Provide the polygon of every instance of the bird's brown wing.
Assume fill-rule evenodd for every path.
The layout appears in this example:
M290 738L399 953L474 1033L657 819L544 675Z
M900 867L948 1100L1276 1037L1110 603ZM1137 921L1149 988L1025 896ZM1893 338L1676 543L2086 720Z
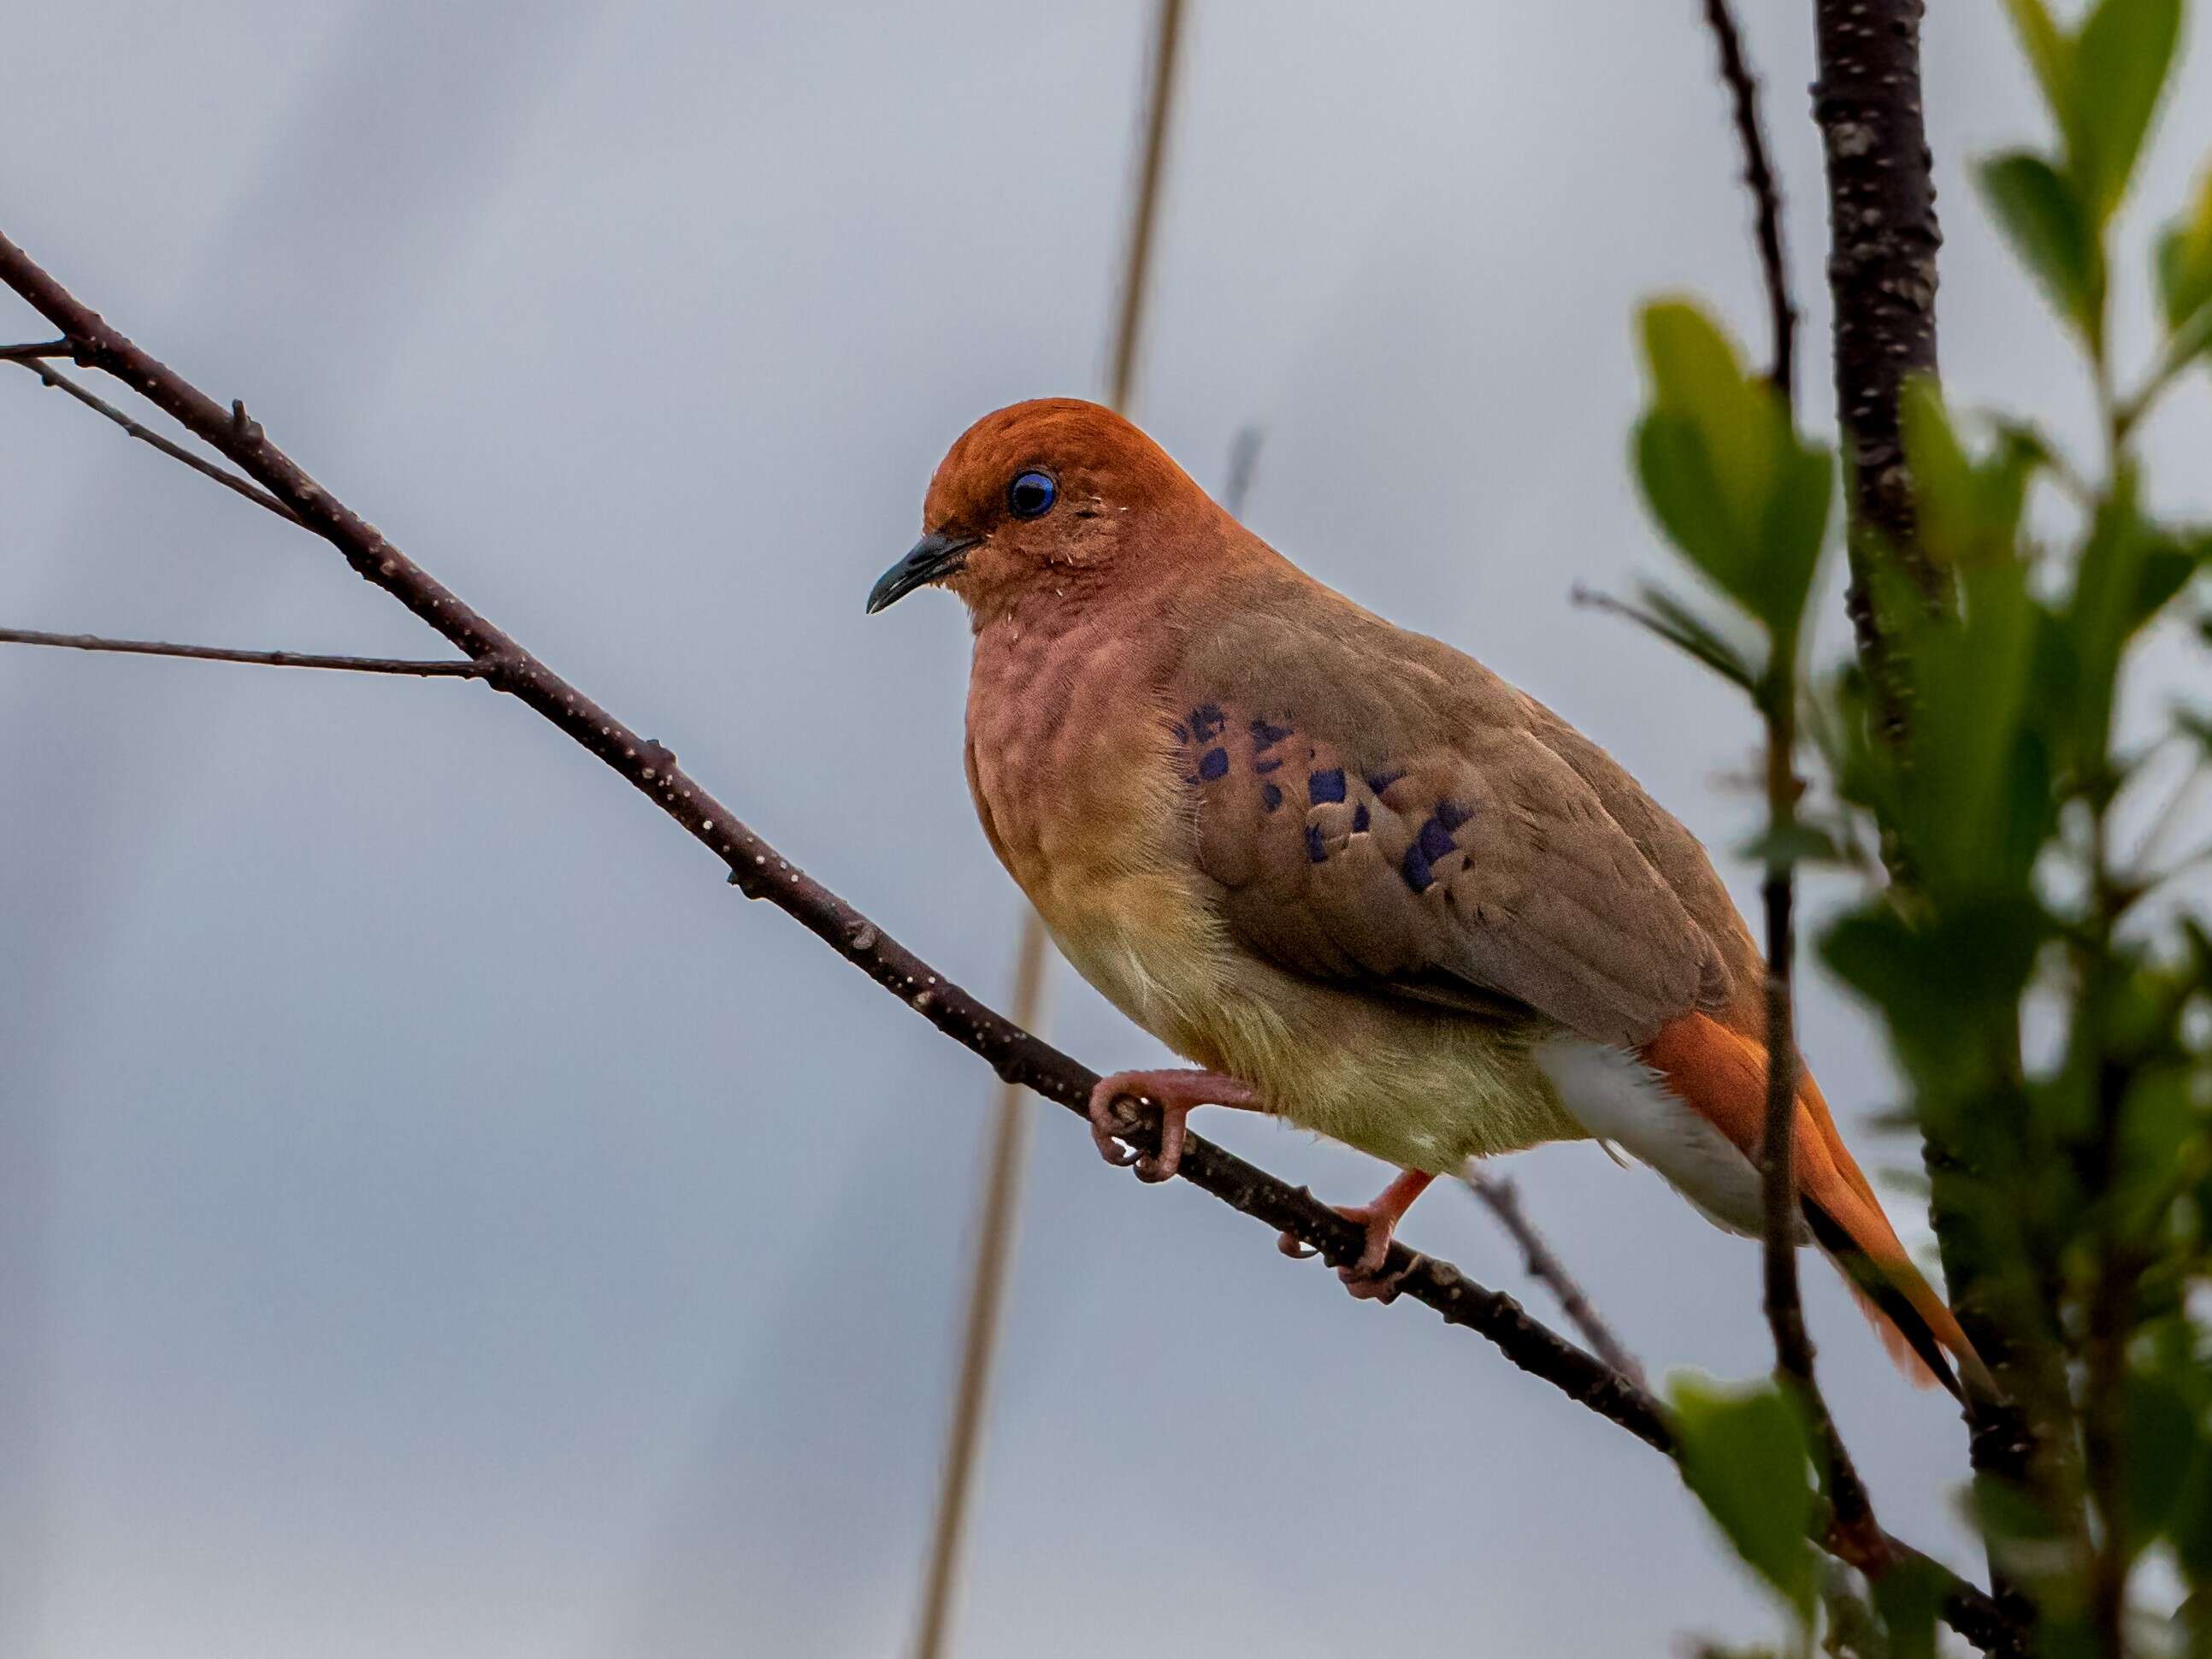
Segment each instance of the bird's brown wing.
M1222 915L1240 941L1283 968L1405 999L1507 1013L1521 1004L1591 1040L1635 1047L1680 1014L1725 1003L1732 988L1727 954L1589 781L1543 738L1547 712L1460 653L1346 606L1330 614L1326 635L1293 618L1251 613L1187 653L1174 687L1175 728L1191 796L1196 861L1219 887Z

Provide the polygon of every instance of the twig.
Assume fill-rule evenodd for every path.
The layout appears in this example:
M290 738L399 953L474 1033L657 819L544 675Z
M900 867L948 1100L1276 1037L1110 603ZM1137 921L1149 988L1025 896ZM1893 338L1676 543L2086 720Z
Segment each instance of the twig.
M1131 402L1148 294L1152 246L1155 237L1181 33L1182 0L1159 0L1142 159L1121 282L1109 380L1109 401L1114 409L1126 413Z
M1705 0L1705 18L1717 40L1722 76L1731 94L1735 124L1744 155L1744 180L1754 199L1756 237L1770 312L1772 346L1769 378L1786 405L1794 404L1794 349L1797 313L1789 290L1781 231L1781 205L1778 188L1767 154L1758 106L1758 82L1747 67L1736 25L1727 0Z
M198 457L137 421L44 362L17 358L23 367L36 374L47 386L63 391L109 419L130 434L285 520L304 526L305 521L293 510L272 495Z
M0 346L0 360L27 362L33 360L70 356L72 349L69 342L64 339L48 342Z
M994 1092L994 1154L983 1224L978 1234L955 1412L935 1517L915 1659L940 1659L947 1649L968 1499L981 1443L980 1411L994 1363L1000 1329L998 1300L1019 1204L1023 1127L1026 1121L1022 1085L1003 1078ZM1168 137L1183 0L1158 0L1139 185L1131 211L1111 362L1109 402L1126 413L1131 398L1150 281L1151 261ZM1042 1029L1052 951L1042 919L1033 908L1024 905L1014 950L1012 1024L1030 1032Z
M1872 1575L1890 1565L1888 1542L1874 1518L1869 1498L1828 1411L1815 1376L1814 1347L1803 1322L1796 1244L1802 1224L1793 1164L1793 1133L1797 1109L1792 980L1794 952L1794 871L1786 859L1771 858L1762 888L1765 927L1766 1080L1760 1159L1763 1209L1763 1304L1775 1348L1777 1370L1796 1394L1811 1426L1833 1511L1835 1536L1850 1563ZM1757 89L1728 0L1705 0L1705 18L1717 40L1721 73L1731 93L1735 125L1744 155L1744 181L1753 197L1756 241L1772 321L1772 358L1769 379L1794 427L1794 307L1790 295L1781 239L1779 190L1767 155L1758 112ZM1796 652L1778 638L1760 697L1766 728L1766 788L1770 834L1778 835L1794 821L1799 787L1795 773Z
M1796 1267L1796 1240L1800 1222L1791 1152L1796 1103L1791 977L1794 884L1790 868L1771 868L1762 884L1766 929L1767 1083L1761 1161L1763 1208L1763 1304L1776 1351L1777 1371L1793 1389L1808 1420L1834 1513L1834 1532L1839 1554L1872 1577L1893 1564L1896 1552L1875 1518L1869 1497L1830 1413L1814 1372L1814 1349L1804 1323ZM1795 780L1782 747L1779 769L1794 803ZM1787 740L1786 720L1784 732L1769 737L1771 745Z
M52 647L89 652L136 654L189 659L428 678L483 678L492 672L489 664L469 661L400 659L276 651L260 651L7 628L0 628L0 643Z
M252 423L241 422L87 308L4 235L0 235L0 278L70 337L79 357L122 380L203 438L289 506L363 578L386 591L470 656L490 665L489 684L514 696L597 757L714 853L746 896L769 901L1000 1073L1083 1116L1097 1074L984 1006L778 853L684 772L665 746L636 733L483 617L314 481ZM1478 1285L1449 1264L1415 1255L1395 1243L1382 1269L1399 1279L1401 1295L1489 1339L1513 1364L1671 1457L1674 1435L1662 1407L1647 1393L1527 1314L1514 1298ZM1289 1232L1336 1267L1357 1261L1366 1240L1362 1225L1196 1134L1187 1138L1177 1175L1277 1233ZM1946 1620L1967 1640L1984 1648L2005 1638L2010 1626L1987 1594L1940 1569ZM1158 1154L1158 1112L1145 1108L1122 1139L1141 1153Z
M1221 503L1231 517L1241 520L1256 475L1257 464L1265 435L1263 428L1255 423L1240 427L1233 438Z
M1567 1317L1597 1356L1640 1389L1649 1387L1643 1368L1604 1322L1583 1289L1528 1218L1521 1205L1516 1182L1474 1170L1465 1176L1465 1184L1489 1209L1523 1251L1528 1274L1547 1285Z
M997 1093L989 1125L989 1158L980 1215L959 1373L932 1536L915 1652L918 1659L939 1659L947 1650L967 1514L981 1454L983 1416L1000 1326L1005 1288L1012 1253L1030 1118L1025 1090L1004 1083ZM1041 954L1020 963L1025 976L1015 987L1014 1006L1036 1008L1041 1003L1046 958Z

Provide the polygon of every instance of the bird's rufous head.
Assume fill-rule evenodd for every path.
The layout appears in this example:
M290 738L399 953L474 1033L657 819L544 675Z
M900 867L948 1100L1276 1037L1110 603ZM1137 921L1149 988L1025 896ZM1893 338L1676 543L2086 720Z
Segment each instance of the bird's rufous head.
M922 539L876 583L866 605L871 615L923 585L943 585L960 595L978 621L1042 588L1062 593L1115 580L1170 557L1189 558L1220 544L1221 511L1162 449L1131 422L1101 404L1055 398L1018 404L985 416L956 441L936 471L925 501Z

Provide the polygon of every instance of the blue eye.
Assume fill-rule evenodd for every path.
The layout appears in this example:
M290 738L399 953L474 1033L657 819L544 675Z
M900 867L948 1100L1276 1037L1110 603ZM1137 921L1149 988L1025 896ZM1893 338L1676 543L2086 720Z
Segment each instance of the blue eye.
M1057 485L1049 474L1031 470L1017 476L1007 489L1007 508L1016 518L1028 520L1039 517L1050 509L1057 497Z

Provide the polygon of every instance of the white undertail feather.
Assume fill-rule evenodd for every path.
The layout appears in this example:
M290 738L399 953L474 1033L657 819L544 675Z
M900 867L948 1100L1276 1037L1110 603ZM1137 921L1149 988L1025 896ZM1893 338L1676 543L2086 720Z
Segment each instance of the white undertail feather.
M1764 1212L1760 1175L1755 1165L1718 1128L1684 1104L1654 1069L1622 1048L1570 1036L1555 1036L1538 1044L1534 1058L1570 1115L1600 1141L1613 1143L1655 1170L1705 1216L1726 1231L1753 1238L1763 1236ZM1808 1237L1801 1226L1798 1243Z

